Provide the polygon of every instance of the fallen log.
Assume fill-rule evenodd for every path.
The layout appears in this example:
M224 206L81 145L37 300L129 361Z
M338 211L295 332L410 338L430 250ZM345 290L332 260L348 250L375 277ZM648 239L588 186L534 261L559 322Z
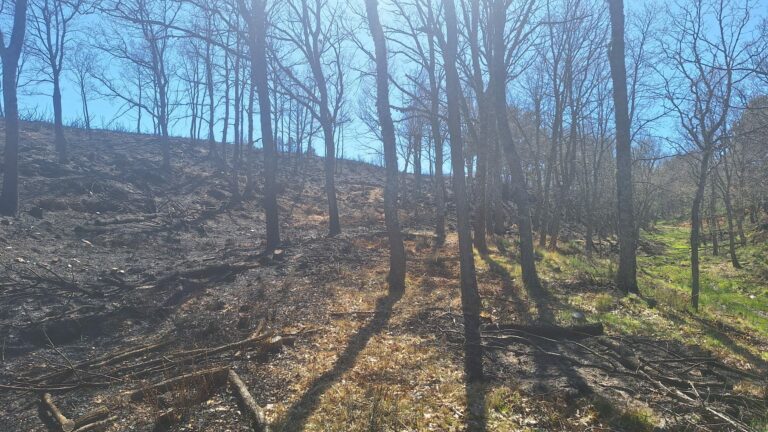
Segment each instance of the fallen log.
M199 371L168 379L152 385L129 392L129 398L133 401L141 401L147 396L153 394L161 394L184 385L198 388L202 386L209 388L215 388L223 385L226 380L229 368L217 368Z
M215 276L221 277L259 267L259 263L240 262L235 263L221 263L206 265L190 269L179 271L175 271L171 273L154 280L145 280L142 284L151 284L155 289L164 287L180 279L209 279Z
M79 428L74 430L73 432L94 432L101 431L106 429L110 426L117 420L117 416L112 416L105 419L85 425Z
M248 412L253 428L258 432L269 432L268 424L262 408L258 405L239 376L235 371L230 369L228 375L228 382L232 387L242 406Z
M580 325L565 327L547 324L537 325L509 324L496 324L484 326L482 331L491 333L519 332L551 339L582 339L591 337L604 335L604 329L602 323L595 323L593 324Z
M74 420L74 426L76 429L80 429L84 427L103 420L109 417L110 412L108 408L104 406L101 406L79 417Z
M64 432L70 432L74 430L75 426L75 422L65 416L55 404L50 393L44 393L42 397L42 402L44 407L47 412L49 412L60 428Z
M143 222L155 219L161 215L156 213L154 214L149 214L142 216L117 217L109 219L97 219L93 221L93 225L98 226L102 226L122 224L135 223Z

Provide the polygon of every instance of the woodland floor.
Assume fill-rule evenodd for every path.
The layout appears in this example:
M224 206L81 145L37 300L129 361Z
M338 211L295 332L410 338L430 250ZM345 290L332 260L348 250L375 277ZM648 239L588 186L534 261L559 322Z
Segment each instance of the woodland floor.
M0 431L43 431L56 429L40 403L41 394L48 391L64 414L73 419L102 405L109 410L108 431L250 431L249 422L231 390L208 379L129 396L165 379L212 368L229 368L240 375L275 430L357 431L464 430L766 430L766 371L768 367L768 239L759 232L740 253L745 269L732 270L726 257L705 257L701 312L688 310L686 226L671 222L643 235L641 265L642 296L620 297L612 284L611 241L601 242L603 253L587 259L576 234L566 233L559 251L540 251L539 267L546 290L529 294L521 287L513 234L495 239L488 256L475 255L486 328L486 382L469 386L464 382L456 238L451 225L447 245L435 249L431 232L432 203L427 193L416 200L411 179L401 206L409 262L407 288L401 299L386 295L387 255L382 202L383 173L378 167L343 161L336 176L344 234L327 238L321 159L281 156L280 209L284 249L276 255L263 255L264 221L258 197L233 203L231 177L206 158L205 143L173 140L173 176L161 176L158 143L152 136L68 130L72 159L64 166L53 163L52 132L48 125L27 122L22 128L22 211L18 218L0 218ZM573 312L582 311L590 323L604 323L604 336L546 337L518 329L502 331L496 324L570 325Z

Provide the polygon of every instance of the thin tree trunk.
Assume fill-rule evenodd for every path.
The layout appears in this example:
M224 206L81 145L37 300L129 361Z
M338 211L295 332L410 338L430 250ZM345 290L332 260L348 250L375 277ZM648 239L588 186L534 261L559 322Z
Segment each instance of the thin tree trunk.
M225 55L224 60L224 111L222 129L222 147L221 158L223 162L226 162L226 150L227 146L230 110L230 87L229 80L230 74L229 55Z
M496 127L499 139L504 147L504 151L513 185L512 197L517 207L518 217L520 260L524 285L529 292L537 294L540 290L540 284L535 263L534 243L531 218L531 207L532 201L527 189L525 176L522 166L522 162L518 153L509 124L506 96L506 65L503 53L506 53L504 37L507 11L505 0L496 0L494 12L492 56L491 83L490 88L494 98L494 110L496 117ZM530 17L532 2L525 13Z
M265 180L264 197L264 205L266 220L266 249L270 251L278 248L280 244L279 211L277 200L277 154L272 134L271 111L271 102L269 98L266 45L266 31L267 25L266 0L252 0L250 12L245 4L245 0L238 0L238 6L243 16L248 17L249 51L251 58L251 79L255 84L258 95L260 122L262 136Z
M334 136L333 131L333 125L331 124L330 115L321 114L321 125L323 132L325 147L324 170L325 168L325 189L329 213L329 235L334 236L340 234L341 230L338 206L335 184L335 169L336 165ZM321 110L326 111L322 107Z
M377 109L382 133L386 171L386 179L384 195L385 220L389 242L390 256L390 266L388 278L390 292L401 293L405 290L406 258L398 215L398 170L395 131L390 109L388 81L389 77L386 41L379 17L377 0L366 0L366 8L370 31L374 41L376 61Z
M445 232L446 198L445 183L443 169L444 162L443 151L443 139L440 127L440 100L439 95L440 89L436 69L436 58L435 35L431 34L427 35L429 61L427 65L430 90L430 119L431 133L434 145L434 178L435 200L435 228L436 244L440 245L444 244L446 234ZM434 23L435 18L431 3L427 9L428 18L427 19L429 23Z
M720 185L726 210L729 244L729 253L732 265L735 269L740 269L741 265L736 254L736 235L734 229L734 220L732 198L730 190L731 180L731 173L730 173L727 160L724 161L725 180L720 179Z
M422 134L420 130L415 134L413 143L414 145L414 163L413 161L414 179L416 196L420 197L421 193L422 175L422 167L421 162L422 158L421 154L422 150Z
M206 83L209 109L208 122L208 139L210 156L214 158L217 156L214 128L215 103L214 94L213 71L213 63L210 43L206 43ZM212 25L209 18L209 27Z
M483 380L483 352L480 334L480 298L478 293L471 233L470 210L463 165L464 158L461 131L460 104L461 90L458 72L456 68L458 44L458 29L454 0L445 0L444 5L447 44L443 53L446 73L446 93L448 112L448 125L451 148L451 161L453 169L454 201L456 205L459 246L462 312L464 320L465 352L465 371L468 382Z
M700 283L699 251L701 236L701 207L704 196L708 168L711 155L711 150L706 150L703 155L701 163L696 193L692 204L691 217L691 232L690 236L691 256L691 299L693 310L698 310L699 305Z
M64 135L63 124L62 101L60 82L60 71L54 70L52 75L53 77L53 93L54 123L55 145L59 163L65 163L67 159L67 143Z
M709 220L709 227L712 244L712 252L713 256L719 256L719 225L716 212L716 200L717 196L715 186L714 176L710 182Z

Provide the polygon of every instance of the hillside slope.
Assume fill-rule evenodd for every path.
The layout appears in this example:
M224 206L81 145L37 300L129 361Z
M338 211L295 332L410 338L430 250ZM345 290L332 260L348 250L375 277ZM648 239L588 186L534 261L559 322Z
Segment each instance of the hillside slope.
M489 256L476 256L487 331L487 383L465 386L462 371L461 324L455 232L441 249L432 246L430 196L407 189L402 214L409 262L408 287L402 298L388 297L385 283L387 256L382 200L383 170L363 163L343 162L337 177L343 235L327 238L321 159L280 156L280 213L285 247L276 254L263 255L264 219L259 203L259 179L254 197L233 201L231 175L206 158L205 143L173 140L173 175L162 177L157 140L152 136L68 130L73 161L63 167L54 163L51 127L38 123L22 125L22 211L18 218L0 218L0 336L3 340L0 370L0 431L54 430L52 420L39 407L40 394L48 391L66 417L76 418L101 405L110 410L104 430L187 430L226 431L251 430L247 415L216 375L148 390L151 385L195 371L228 368L240 375L275 430L651 430L655 427L672 430L744 430L764 424L766 334L725 330L740 351L692 345L704 327L687 314L660 304L653 309L638 297L619 299L610 282L610 258L585 259L572 241L557 252L541 252L540 268L548 290L544 296L531 296L520 287L513 239L498 238ZM593 337L564 337L535 334L544 325L571 325L573 312L582 312L590 323L604 322L606 335ZM530 326L504 331L491 325L511 323ZM253 168L257 180L261 169L257 151ZM688 331L682 338L674 326Z

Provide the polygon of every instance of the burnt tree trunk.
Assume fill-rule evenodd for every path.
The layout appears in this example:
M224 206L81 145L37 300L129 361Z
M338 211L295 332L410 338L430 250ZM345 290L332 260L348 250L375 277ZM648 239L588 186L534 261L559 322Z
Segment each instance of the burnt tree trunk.
M5 110L5 145L2 195L0 195L0 215L15 216L18 210L18 166L19 128L17 90L17 72L19 59L23 45L26 28L27 0L17 0L14 9L13 27L8 46L4 46L4 41L0 46L0 57L2 61L3 81L3 98Z
M53 82L53 96L52 94L54 113L54 135L55 147L57 154L59 163L65 163L67 159L67 143L64 135L63 124L62 101L60 81L61 70L55 66L52 74Z
M208 119L208 135L209 153L212 158L216 158L217 156L214 128L215 123L214 119L215 111L214 84L213 79L213 70L212 47L210 42L206 42L205 64L206 70L206 84L209 108ZM208 19L208 28L210 29L212 25L210 17Z
M266 48L267 44L266 37L267 20L266 7L266 0L252 0L250 11L243 0L238 0L238 6L248 25L248 34L249 52L251 56L251 78L255 85L258 97L260 122L263 147L265 185L263 198L266 220L266 250L273 250L280 246L280 233L277 197L277 154L272 132L271 114L271 105L269 97L267 62Z

